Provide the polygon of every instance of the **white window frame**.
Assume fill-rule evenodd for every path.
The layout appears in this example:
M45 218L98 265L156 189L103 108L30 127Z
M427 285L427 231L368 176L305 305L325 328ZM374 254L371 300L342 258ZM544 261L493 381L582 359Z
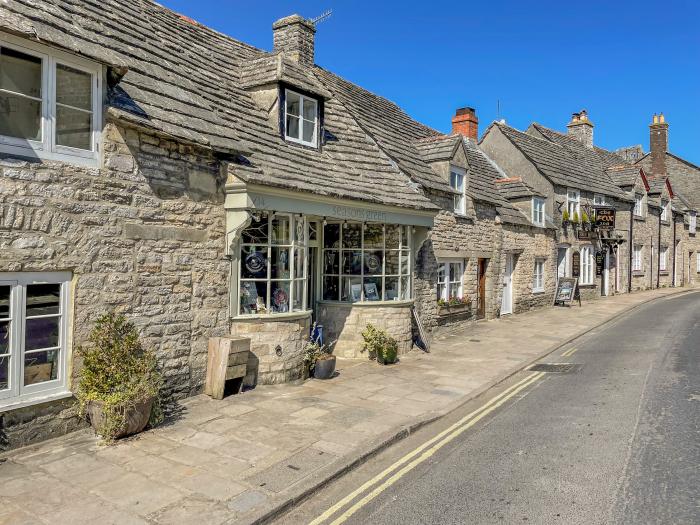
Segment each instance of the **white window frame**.
M284 115L283 123L284 129L285 140L291 142L300 144L316 148L318 144L319 114L319 104L318 100L314 98L289 89L285 88ZM290 92L300 98L300 113L298 116L292 115L299 119L299 137L294 137L289 135L287 127L287 102ZM303 124L305 120L303 116L304 103L309 101L313 102L315 110L314 131L312 141L305 141L303 138Z
M632 272L639 272L643 271L642 265L643 257L643 245L635 244L633 247L633 249Z
M541 258L536 258L535 260L533 274L533 293L542 292L544 291L544 273L545 259Z
M69 309L72 283L72 275L68 272L39 273L35 272L0 273L0 286L11 286L10 307L10 362L9 373L10 385L9 389L0 391L0 412L44 401L50 398L70 396L67 386L68 343L69 339L70 313ZM23 386L24 370L24 335L26 322L26 286L35 284L61 284L59 336L59 343L56 348L59 352L57 378L28 386Z
M438 293L438 298L448 302L450 297L454 297L460 299L464 297L463 291L464 275L464 259L442 259L438 261L438 277L437 281ZM450 270L453 265L456 269L455 272L459 279L452 280L450 277ZM456 293L450 293L454 290Z
M450 184L451 188L459 193L454 195L453 204L453 210L455 214L462 215L466 215L466 170L457 166L450 166ZM453 180L461 180L461 188L457 187Z
M586 245L581 247L580 252L581 265L580 278L580 285L590 285L594 284L595 276L594 270L595 266L593 246L591 245Z
M665 221L669 221L669 210L670 202L662 198L661 203L661 209L662 207L661 213L660 220Z
M635 217L639 217L641 218L645 217L644 205L645 203L645 195L642 193L635 193L635 204L633 213Z
M666 246L661 246L659 253L659 271L662 272L669 271L667 270L668 254L668 247Z
M538 197L533 197L532 200L532 217L531 217L533 224L537 226L544 227L545 225L545 199Z
M99 165L101 128L102 124L102 65L46 46L14 37L0 32L0 46L42 59L42 106L41 125L42 141L37 141L4 136L0 135L0 152L13 155L49 160L65 161L74 164L96 167ZM92 76L92 117L91 150L87 150L57 145L55 128L56 120L56 67L59 64L87 73Z
M700 251L699 251L697 252L696 253L696 273L700 273Z
M578 217L579 221L581 220L580 201L580 191L576 189L567 189L567 210L569 214L569 220L574 221L574 212Z
M689 215L689 232L690 234L694 234L696 233L697 225L697 219L696 212L690 212Z
M594 206L604 206L607 204L606 200L606 196L602 194L595 193L593 202Z

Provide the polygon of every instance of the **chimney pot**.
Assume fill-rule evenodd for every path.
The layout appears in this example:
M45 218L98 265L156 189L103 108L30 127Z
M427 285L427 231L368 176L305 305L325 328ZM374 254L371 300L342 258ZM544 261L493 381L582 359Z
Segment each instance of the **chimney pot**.
M478 118L476 115L475 109L471 107L463 107L456 110L455 115L452 119L452 134L459 134L476 142L478 139Z
M314 65L315 43L315 35L316 29L314 23L306 19L297 14L280 19L273 23L273 50L276 52L282 52L291 59L301 64L309 66Z

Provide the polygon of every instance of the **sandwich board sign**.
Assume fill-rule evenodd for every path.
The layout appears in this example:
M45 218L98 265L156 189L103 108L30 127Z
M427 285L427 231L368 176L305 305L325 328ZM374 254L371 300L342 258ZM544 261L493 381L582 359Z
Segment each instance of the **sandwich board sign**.
M580 307L581 301L578 286L578 278L574 278L560 277L558 281L554 301L554 305L566 306L570 306L574 300L578 300Z

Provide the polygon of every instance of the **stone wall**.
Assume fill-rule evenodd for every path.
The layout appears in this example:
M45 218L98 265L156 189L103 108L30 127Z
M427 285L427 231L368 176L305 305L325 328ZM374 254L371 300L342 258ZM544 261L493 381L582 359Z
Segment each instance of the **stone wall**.
M399 302L395 305L384 303L376 305L369 303L346 304L342 303L325 303L321 302L318 306L318 322L323 325L325 342L330 343L335 341L334 354L341 357L352 358L358 358L367 357L366 353L361 352L363 339L361 333L369 323L384 330L397 340L400 354L410 351L412 347L412 316L411 312L412 302Z
M164 371L167 393L178 399L200 391L205 377L208 337L228 334L228 280L230 264L224 258L224 193L218 163L208 152L109 123L102 134L103 168L84 168L60 162L28 162L14 158L0 159L0 271L70 271L75 276L71 331L73 348L84 343L96 317L110 309L126 315L139 328L145 346L154 350ZM64 419L65 403L55 403L56 424L46 424L46 408L34 408L38 431L27 430L32 424L32 409L22 409L21 419L4 414L2 430L14 444L25 444L75 427ZM76 359L73 368L72 389L79 364ZM11 435L21 429L23 437L17 441Z
M251 349L248 365L248 373L244 381L244 385L251 386L258 384L275 384L297 380L302 377L304 365L304 350L311 328L311 313L305 313L298 315L291 315L278 319L268 316L264 318L237 319L232 322L231 331L232 335L247 337L251 339Z

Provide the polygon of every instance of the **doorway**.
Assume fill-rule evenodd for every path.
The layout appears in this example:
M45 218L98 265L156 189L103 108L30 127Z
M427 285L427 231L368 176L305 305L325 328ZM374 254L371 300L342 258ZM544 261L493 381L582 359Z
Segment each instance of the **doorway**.
M484 319L486 315L486 275L488 263L488 259L480 258L478 260L478 280L477 303L477 319Z
M557 278L567 277L568 269L568 246L563 246L558 248L557 255Z
M512 287L513 265L513 254L506 254L505 263L505 270L503 276L503 289L501 311L501 315L512 313Z

